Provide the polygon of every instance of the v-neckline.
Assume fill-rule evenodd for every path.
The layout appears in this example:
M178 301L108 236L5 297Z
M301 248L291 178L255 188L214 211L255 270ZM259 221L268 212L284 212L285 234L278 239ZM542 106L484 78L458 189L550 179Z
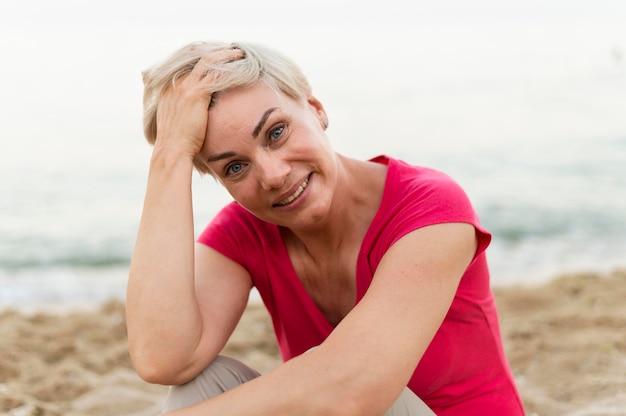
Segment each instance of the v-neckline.
M280 255L287 259L289 266L289 270L286 274L290 280L292 285L298 293L300 299L306 302L306 307L307 311L313 311L324 324L329 333L336 327L327 318L323 312L315 302L307 290L297 273L278 225L274 227L280 246ZM380 204L361 242L356 260L355 273L355 295L353 307L357 305L365 292L361 289L362 283L359 279L362 259L365 254L363 249L372 238L370 235L373 231L372 225L376 223L384 207L389 178L389 159L385 157L385 163L378 162L380 157L371 160L388 167L385 174L384 186Z
M296 271L292 260L290 256L284 240L280 231L280 227L276 225L275 230L279 242L280 252L280 256L285 258L289 266L289 269L285 275L289 280L290 285L295 288L298 294L298 298L307 303L304 308L308 311L313 311L317 316L315 321L323 321L328 332L331 332L335 327L330 322L322 311L315 302L300 279Z

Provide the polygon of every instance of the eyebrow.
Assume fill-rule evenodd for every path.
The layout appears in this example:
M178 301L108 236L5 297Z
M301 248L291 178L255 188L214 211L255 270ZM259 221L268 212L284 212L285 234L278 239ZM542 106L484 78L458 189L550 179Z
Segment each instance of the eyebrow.
M261 118L255 127L252 133L253 138L257 137L272 112L278 109L278 107L272 107L265 111ZM236 153L232 151L225 152L210 156L206 159L206 163L210 163L235 156L236 156Z
M206 159L206 162L209 163L224 159L231 157L236 156L236 153L231 151L227 151L229 152L225 152L218 154L210 156Z
M260 132L260 131L272 112L278 109L278 107L273 107L265 111L263 115L255 127L252 133L252 138L256 138Z

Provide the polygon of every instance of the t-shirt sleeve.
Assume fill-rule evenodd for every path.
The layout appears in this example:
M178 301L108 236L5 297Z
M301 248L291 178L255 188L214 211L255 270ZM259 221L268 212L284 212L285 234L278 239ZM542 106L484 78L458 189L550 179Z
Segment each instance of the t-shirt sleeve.
M246 262L246 257L242 248L253 244L256 239L246 226L246 218L241 211L243 209L234 202L227 205L219 211L217 215L212 219L199 236L197 241L214 249L230 259L248 269Z
M270 276L275 275L277 270L283 269L289 265L289 258L284 256L282 241L276 226L265 222L254 216L234 201L223 208L210 222L197 239L198 242L214 249L246 269L252 278L253 285L266 295L266 300L270 294Z
M394 205L385 221L384 230L381 237L387 240L386 246L389 247L406 234L423 227L437 224L457 222L471 224L475 228L478 241L476 256L484 251L491 241L491 234L482 227L468 196L458 183L446 174L435 170L423 168L402 173L403 169L401 165L399 179L394 183L389 191Z

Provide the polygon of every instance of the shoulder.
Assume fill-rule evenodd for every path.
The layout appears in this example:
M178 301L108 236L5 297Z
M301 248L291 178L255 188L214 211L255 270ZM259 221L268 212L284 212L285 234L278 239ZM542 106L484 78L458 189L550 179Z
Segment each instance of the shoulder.
M261 246L273 246L273 239L280 238L276 225L270 224L256 217L236 202L231 202L220 210L199 235L198 242L213 248L241 264L248 263L252 253L258 253Z
M431 225L447 223L467 223L473 225L478 232L481 242L481 247L486 247L490 239L490 234L482 227L470 200L467 194L457 182L445 173L432 168L417 166L386 156L382 156L371 160L377 162L387 164L388 170L383 199L378 213L371 226L369 235L372 243L384 251L400 238L410 232Z
M387 185L401 184L406 185L407 183L412 185L425 187L434 185L460 187L454 179L445 172L429 167L411 164L401 159L397 159L386 155L383 155L370 159L370 161L388 166L388 172L387 177L388 181Z
M441 171L432 168L410 164L402 160L392 158L388 156L379 156L371 161L387 164L388 168L384 197L384 202L394 206L419 207L422 212L432 209L443 212L449 209L473 214L473 209L469 197L457 181L447 174Z
M214 231L220 228L227 228L231 231L254 230L262 230L274 226L262 220L252 214L238 203L233 201L222 208L209 223L201 235L200 238L206 234Z
M242 208L237 202L231 202L222 208L207 225L198 237L199 242L206 244L213 239L214 234L224 232L229 229L232 230L244 228L247 223L251 222L252 219L246 215L246 210Z

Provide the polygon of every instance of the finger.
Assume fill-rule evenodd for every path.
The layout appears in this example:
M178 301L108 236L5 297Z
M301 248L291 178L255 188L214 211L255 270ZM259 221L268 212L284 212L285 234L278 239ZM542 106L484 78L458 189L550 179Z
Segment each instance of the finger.
M203 77L207 75L214 69L222 64L225 64L244 58L245 54L241 49L228 48L219 50L203 56L194 67L193 71L191 72L200 77Z

